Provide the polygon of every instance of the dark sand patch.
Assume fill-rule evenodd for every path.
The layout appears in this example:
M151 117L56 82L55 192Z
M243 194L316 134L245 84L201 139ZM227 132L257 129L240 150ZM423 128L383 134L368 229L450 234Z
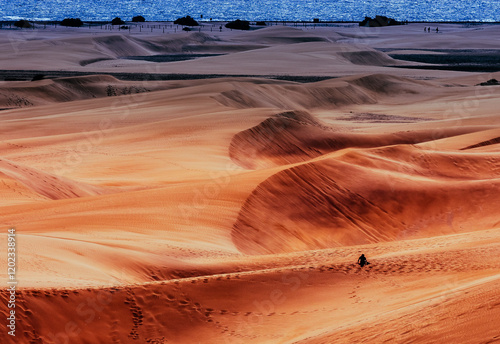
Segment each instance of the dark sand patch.
M421 53L415 53L403 54L399 49L397 54L391 54L391 50L385 49L381 49L394 59L429 64L433 66L428 65L416 66L405 66L401 68L422 69L435 69L474 72L495 72L500 71L500 50L494 49L465 49L461 50L455 49L444 49L428 50L429 54L424 52L428 51L423 49Z
M345 116L338 118L338 120L345 121L357 122L370 123L410 123L424 121L430 121L435 119L414 117L393 115L380 114L368 113L357 113L353 114L349 114Z
M0 70L0 81L31 81L35 75L43 74L45 79L56 78L82 76L94 75L99 74L112 76L120 80L131 81L151 81L174 80L194 80L220 78L237 78L246 77L271 79L304 83L316 82L336 78L331 76L305 76L283 75L248 75L244 74L240 75L214 74L186 74L172 73L168 74L144 73L112 73L106 72L100 73L92 72L70 71L54 71L32 70Z
M130 56L120 57L123 59L145 61L160 63L167 62L173 62L189 60L206 57L212 57L224 55L225 54L165 54L167 55L162 55L140 56Z

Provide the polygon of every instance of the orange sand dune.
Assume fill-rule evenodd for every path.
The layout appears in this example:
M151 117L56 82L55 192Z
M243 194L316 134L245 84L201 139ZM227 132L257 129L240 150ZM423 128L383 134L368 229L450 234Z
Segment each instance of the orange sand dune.
M2 204L1 224L16 227L23 249L18 277L25 284L19 298L21 342L31 340L85 342L133 341L182 342L305 342L342 334L342 342L349 342L353 332L334 332L365 325L362 319L397 319L432 297L440 301L450 282L460 291L471 283L492 290L489 278L498 273L498 265L487 258L495 256L497 231L481 231L499 226L496 205L499 153L465 148L498 138L497 120L489 111L495 95L484 95L485 108L478 115L463 119L464 126L448 126L456 120L433 113L451 99L450 87L383 76L364 76L303 85L258 79L229 79L156 83L165 90L114 97L45 104L25 113L22 109L3 111L2 192L9 195ZM287 112L270 104L262 108L224 102L230 89L237 89L248 98L258 99L254 90L264 87L270 90L291 87L301 88L303 100L295 93L294 101L304 101L319 87L357 83L364 91L378 77L386 87L372 88L369 102L318 103L318 107ZM450 255L450 245L456 247L452 257L464 254L471 261L457 272L435 264ZM362 249L374 264L367 276L353 264ZM262 160L262 156L274 163L245 169L234 162ZM427 108L431 115L403 112L415 102ZM274 136L255 134L256 130L272 127L278 122L282 124ZM364 286L365 307L355 302L356 286ZM244 136L253 150L235 149L236 138ZM320 146L341 136L342 146ZM290 146L309 153L291 156ZM460 240L453 236L434 236L465 231ZM278 255L248 256L263 253L298 252ZM96 297L97 306L81 304ZM409 259L405 255L422 251L422 255ZM475 91L458 87L460 95ZM426 241L406 240L420 237L432 237ZM402 293L392 302L385 297ZM384 338L392 338L392 332L383 331ZM368 300L384 306L374 309ZM489 329L480 338L492 338ZM408 140L420 145L400 145ZM491 309L487 304L483 307L486 316ZM284 328L283 334L276 334L276 328ZM399 254L400 264L391 261Z
M498 26L484 26L482 30L454 25L440 26L441 35L422 35L423 23L370 31L347 24L334 27L302 29L278 26L249 32L201 30L193 33L103 32L97 27L88 29L0 30L0 68L106 72L328 76L340 76L335 79L303 83L255 77L229 77L213 79L129 82L102 75L33 81L0 81L0 109L0 137L0 246L5 253L8 228L16 228L16 338L7 334L5 323L9 309L0 306L0 342L5 343L409 343L498 343L500 223L498 208L500 183L500 130L498 86L475 86L498 75L385 67L389 64L410 65L393 60L377 48L406 49L489 47L498 40ZM224 55L170 63L121 59L128 55L220 53ZM0 300L4 306L11 296L5 284L0 289ZM371 264L362 268L355 263L362 252ZM2 269L2 280L6 281L8 269Z
M373 150L348 150L291 168L274 175L256 188L243 206L233 230L232 236L236 246L243 252L253 254L265 254L326 248L335 246L354 245L439 234L494 228L500 225L498 212L495 207L500 180L500 154L476 155L442 153L422 150L411 146L401 147L395 146Z
M409 144L435 140L445 137L461 135L473 131L477 131L481 129L464 127L443 129L438 133L434 130L409 131L386 134L374 134L346 132L342 132L342 128L325 126L306 112L284 112L264 121L257 126L237 134L232 140L229 152L232 159L242 167L251 169L276 164L281 165L304 161L338 150L348 148L362 148L384 146L399 144ZM400 120L405 118L399 117Z
M261 270L255 265L253 271L227 273L143 284L108 288L23 290L19 296L20 329L24 341L32 340L75 343L94 342L219 343L345 343L361 341L376 342L393 341L402 343L411 340L418 343L440 343L444 335L452 342L471 343L493 341L499 337L493 321L498 315L499 262L495 258L499 251L498 240L499 230L448 236L431 239L401 241L390 246L378 245L305 252L298 255L269 257L260 264L273 267ZM370 255L372 264L363 270L352 263L361 248ZM468 331L455 329L471 325L476 325Z
M155 83L151 82L146 85L142 82L129 83L124 83L114 77L105 75L96 75L94 76L70 77L28 82L21 82L9 83L3 87L0 83L0 105L3 109L25 107L61 102L65 102L96 98L134 94L153 91L160 89ZM167 83L163 88L170 88Z
M48 174L38 170L13 163L7 160L0 159L0 171L2 175L23 184L27 188L42 196L52 200L57 200L67 198L82 197L101 194L107 192L103 188L72 181L62 177Z

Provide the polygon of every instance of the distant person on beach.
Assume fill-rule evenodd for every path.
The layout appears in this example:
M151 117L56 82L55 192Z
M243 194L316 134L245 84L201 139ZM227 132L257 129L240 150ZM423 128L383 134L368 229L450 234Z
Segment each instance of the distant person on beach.
M424 32L427 32L427 27L424 27Z
M431 28L429 26L428 29L428 33L430 33Z
M437 26L436 29L436 33L439 33L439 30Z
M368 265L369 263L366 258L364 254L362 254L358 259L357 263L362 267L365 265Z

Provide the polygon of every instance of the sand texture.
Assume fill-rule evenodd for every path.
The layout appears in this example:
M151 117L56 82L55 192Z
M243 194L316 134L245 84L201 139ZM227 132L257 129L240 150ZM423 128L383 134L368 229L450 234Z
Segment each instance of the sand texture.
M22 344L45 343L187 343L327 343L500 343L500 207L500 86L476 86L500 74L406 68L421 64L391 58L389 49L400 54L445 54L439 49L499 49L500 26L440 25L440 34L423 34L423 23L372 30L345 25L304 29L277 26L248 32L237 31L144 33L103 32L93 29L0 30L0 70L25 71L26 80L0 81L0 232L2 281L7 281L7 229L16 228L17 257L16 337L6 334L8 284L0 285L0 342ZM176 54L216 54L182 61L162 62L123 58ZM167 80L153 77L162 74L221 75L211 79ZM84 75L50 77L50 72L88 72ZM134 73L137 80L124 80L107 73ZM355 263L362 252L371 264L361 268ZM324 77L299 82L279 76ZM34 72L46 74L42 80L28 81Z

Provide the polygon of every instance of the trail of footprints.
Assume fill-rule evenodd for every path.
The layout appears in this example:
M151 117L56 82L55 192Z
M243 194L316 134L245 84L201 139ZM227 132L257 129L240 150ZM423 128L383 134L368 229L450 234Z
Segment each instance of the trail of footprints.
M261 271L262 273L307 272L315 272L323 274L334 273L361 275L366 277L389 276L395 274L402 274L434 272L455 272L477 270L488 268L500 268L500 264L493 258L497 256L498 250L496 246L471 249L472 256L478 258L471 260L468 254L464 255L463 251L448 252L444 254L421 254L402 257L375 259L371 260L371 264L362 268L355 263L345 264L315 264L311 262L307 265L283 267ZM336 310L324 307L319 309L289 312L272 312L267 314L253 311L233 311L229 309L216 309L204 306L200 303L192 300L188 294L181 289L183 284L198 284L202 287L208 284L224 282L228 280L237 281L241 283L277 283L273 280L258 280L251 278L241 278L245 276L251 277L252 271L185 278L173 281L163 281L160 285L171 285L173 289L166 291L159 291L152 293L149 302L166 302L166 306L171 307L192 318L211 323L223 333L233 336L240 336L237 332L219 321L223 317L247 317L292 316L317 312L332 312ZM127 295L124 301L131 313L132 319L132 327L128 336L135 340L140 340L140 329L144 321L144 314L132 289L126 289ZM31 290L24 293L37 297L60 297L67 300L71 293L78 295L79 291L55 290L47 290L43 291ZM40 338L33 326L28 325L23 334L30 339L30 344L40 343ZM360 286L359 284L347 295L356 303L362 302L358 293ZM111 337L114 342L119 342L118 325L116 320L112 327ZM167 338L150 338L143 341L152 344L168 343ZM24 306L23 315L26 319L25 323L29 325L30 312L29 308ZM23 307L23 297L19 296L19 306ZM118 291L118 288L111 288L109 292ZM494 257L490 259L478 259L482 257Z
M134 339L138 339L139 335L138 331L139 327L143 325L143 320L144 316L141 308L137 304L135 296L131 290L127 290L127 296L124 302L125 304L129 305L130 310L132 314L133 326L128 336Z

